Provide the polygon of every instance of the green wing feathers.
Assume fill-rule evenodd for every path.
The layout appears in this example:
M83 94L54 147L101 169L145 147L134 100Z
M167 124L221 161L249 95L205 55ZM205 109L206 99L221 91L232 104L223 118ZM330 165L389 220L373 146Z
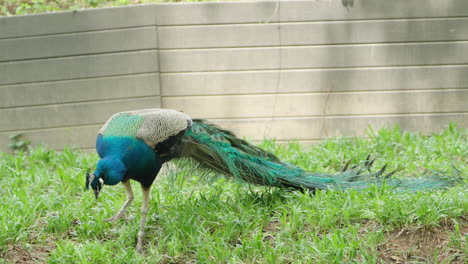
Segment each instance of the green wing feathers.
M438 176L427 178L418 178L403 180L391 178L393 172L385 175L385 167L376 172L370 172L371 162L366 162L361 166L336 174L324 174L307 172L302 169L280 161L276 156L236 137L233 133L201 120L193 120L193 124L184 135L182 157L190 158L198 161L200 167L247 182L260 185L314 190L319 189L333 189L338 190L351 189L364 189L372 185L381 185L384 181L387 186L393 186L399 189L414 190L429 188L445 188L453 183Z
M184 137L186 147L181 156L192 158L200 162L200 166L219 172L227 176L231 176L244 181L251 183L263 185L275 185L277 181L276 175L278 171L284 168L278 158L272 154L250 144L243 140L236 137L229 131L220 128L214 125L206 123L201 120L194 120L193 124ZM290 174L293 172L288 170Z

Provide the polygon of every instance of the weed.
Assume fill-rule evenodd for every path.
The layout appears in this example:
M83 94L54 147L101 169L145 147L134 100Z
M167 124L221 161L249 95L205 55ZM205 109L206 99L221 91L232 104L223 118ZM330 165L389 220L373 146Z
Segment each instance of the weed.
M13 134L9 136L10 142L8 145L10 149L14 151L14 153L17 153L21 151L26 151L30 143L31 143L30 140L22 140L23 134L19 133L16 134Z

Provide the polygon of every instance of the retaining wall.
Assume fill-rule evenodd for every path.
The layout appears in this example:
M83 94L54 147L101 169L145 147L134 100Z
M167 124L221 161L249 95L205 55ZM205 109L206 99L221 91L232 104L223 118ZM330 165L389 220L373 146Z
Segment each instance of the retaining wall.
M398 124L405 130L430 132L439 130L452 121L468 127L468 0L376 0L370 1L304 0L299 1L257 1L156 4L0 18L0 150L6 150L10 134L21 133L35 145L42 143L58 150L69 144L83 148L93 148L96 134L103 122L115 112L141 108L160 107L178 109L194 117L208 119L250 139L275 138L280 141L297 139L303 142L314 142L333 135L362 135L369 126L376 128Z

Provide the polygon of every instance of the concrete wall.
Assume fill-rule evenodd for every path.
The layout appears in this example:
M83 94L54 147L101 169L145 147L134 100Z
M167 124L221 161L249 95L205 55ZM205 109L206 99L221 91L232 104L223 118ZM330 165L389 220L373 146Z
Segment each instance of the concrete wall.
M0 18L0 149L6 149L9 135L20 131L35 144L44 143L58 150L66 144L92 149L97 130L112 113L125 110L154 107L179 109L194 117L206 118L251 139L274 138L281 141L295 139L306 142L314 142L328 136L363 134L369 125L376 128L398 124L405 129L415 131L438 131L452 121L468 127L468 0L372 0L354 0L352 6L344 6L341 0L304 0L300 1L266 1L160 4L37 15Z
M114 113L124 110L161 106L159 73L157 29L155 23L155 6L106 9L0 18L0 149L5 149L8 142L8 135L20 132L34 144L44 143L52 148L59 149L66 145L71 145L87 148L93 148L97 131L105 120Z

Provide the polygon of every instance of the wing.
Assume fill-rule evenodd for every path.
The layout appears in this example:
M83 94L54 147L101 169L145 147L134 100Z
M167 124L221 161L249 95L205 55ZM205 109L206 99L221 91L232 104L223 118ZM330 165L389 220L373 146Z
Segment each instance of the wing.
M143 140L146 144L152 148L154 148L158 143L163 142L185 130L192 125L192 119L186 114L175 110L165 109L143 109L141 110L137 110L117 113L110 118L104 125L98 133L104 136L120 136L135 137Z

